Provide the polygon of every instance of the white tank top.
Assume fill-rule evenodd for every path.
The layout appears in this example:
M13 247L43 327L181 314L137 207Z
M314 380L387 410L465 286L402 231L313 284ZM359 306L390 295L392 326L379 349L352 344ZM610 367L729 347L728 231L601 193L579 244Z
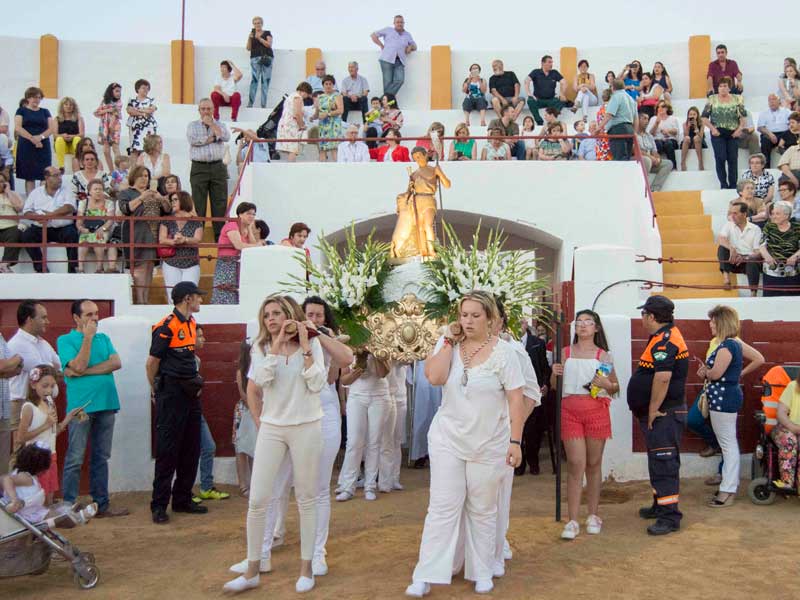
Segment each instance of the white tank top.
M377 376L377 365L373 356L369 355L367 359L367 367L360 377L349 386L350 392L373 395L389 395L390 391L387 377L381 378Z
M48 508L44 506L45 500L45 493L36 476L32 476L33 481L33 485L27 486L16 486L16 491L17 497L25 503L19 514L28 521L35 523L42 521L48 515ZM19 473L16 469L11 473L15 475Z
M566 359L564 363L564 369L562 389L563 396L572 395L588 395L591 393L584 386L590 383L594 377L601 363L600 358L604 352L599 348L594 358L574 358L570 356L571 352L571 346L565 349ZM609 397L605 390L600 390L598 397Z
M27 441L27 445L40 442L53 452L56 450L56 434L55 425L40 433L34 438ZM26 405L32 409L33 414L30 426L30 430L35 430L44 424L47 420L48 414L45 409L39 407L31 402L25 402L22 409L24 410Z

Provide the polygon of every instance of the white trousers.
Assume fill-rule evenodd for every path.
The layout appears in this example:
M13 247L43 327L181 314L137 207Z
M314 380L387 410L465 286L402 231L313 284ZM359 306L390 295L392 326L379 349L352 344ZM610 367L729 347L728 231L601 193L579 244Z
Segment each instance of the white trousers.
M317 522L313 557L326 556L325 546L328 538L331 510L331 499L330 495L332 471L341 443L341 416L336 388L332 385L322 389L321 396L323 415L321 423L322 447L319 459L317 508ZM293 484L291 457L287 456L279 471L273 496L268 505L262 550L262 558L269 557L274 539L285 534L285 528L280 532L281 514L285 516L290 490Z
M585 92L579 91L576 96L574 102L575 105L580 107L582 112L581 116L584 117L588 115L588 108L591 106L597 106L599 103L597 96L589 91Z
M437 443L433 430L429 439L430 471L430 499L421 542L419 560L412 576L412 580L436 584L450 584L452 577L462 519L464 524L465 558L464 577L470 581L491 580L495 551L495 538L497 534L498 493L501 479L505 472L502 459L495 464L489 464L464 461L452 454L448 449Z
M380 394L365 394L351 391L346 404L347 426L347 440L345 456L338 483L342 490L353 494L360 469L360 464L363 458L365 464L364 475L364 491L376 492L377 486L381 435L384 431L390 408L391 399L388 393Z
M199 282L201 273L199 264L192 267L183 269L170 266L162 261L161 265L164 283L167 289L167 297L171 299L171 289L181 281L188 281L193 282L196 286Z
M261 423L256 444L247 519L247 552L249 561L257 561L261 559L266 520L266 508L273 494L284 457L288 454L292 459L296 496L300 518L301 556L302 560L311 560L313 555L317 521L316 501L318 493L319 456L321 451L321 422L317 421L291 426L278 426Z
M400 483L400 474L402 462L402 447L406 440L407 403L405 397L400 401L396 401L396 414L394 432L394 446L390 474L392 486Z
M395 429L397 414L396 402L391 394L387 406L387 413L379 444L379 464L378 489L383 492L388 492L392 491L393 481L393 470L395 450Z
M736 494L740 477L740 452L736 433L737 413L730 413L711 410L709 413L712 427L722 451L723 459L722 481L719 488L721 492Z

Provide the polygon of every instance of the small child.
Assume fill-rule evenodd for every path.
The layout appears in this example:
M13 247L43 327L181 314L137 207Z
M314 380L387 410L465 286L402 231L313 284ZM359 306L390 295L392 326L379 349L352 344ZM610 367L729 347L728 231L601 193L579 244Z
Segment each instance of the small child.
M509 160L510 150L508 145L502 138L504 132L500 129L494 128L489 130L488 134L490 138L489 143L483 148L482 153L481 160Z
M578 120L573 123L574 128L576 136L572 141L572 156L577 158L577 153L581 142L581 138L587 137L588 135L586 132L586 122L583 120Z
M236 373L236 382L240 397L234 409L233 430L233 435L232 439L236 454L236 468L240 495L245 498L249 497L249 493L255 444L258 430L248 407L246 390L247 384L247 373L250 367L251 357L250 353L251 347L246 340L241 342L238 366Z
M78 511L77 505L71 506L63 503L48 509L45 503L45 491L40 482L40 476L49 471L54 461L54 456L50 450L39 442L23 447L17 452L14 469L10 475L0 477L2 488L2 497L6 503L6 510L11 513L15 513L33 524L44 522L50 527L68 528L87 523L97 512L97 504L93 503Z
M27 401L21 407L20 420L17 432L17 441L26 446L34 444L50 449L53 458L48 464L48 468L39 473L31 474L37 475L46 496L46 505L51 505L54 492L59 490L56 454L56 437L82 409L76 408L69 412L63 421L59 424L55 405L52 396L56 383L56 370L48 364L35 366L29 373L29 385Z
M111 174L111 180L112 193L115 197L120 192L128 188L128 184L127 180L130 166L130 158L126 155L117 155L114 160L115 169Z
M371 109L365 116L365 122L369 124L379 119L381 114L381 99L378 97L372 97L370 101Z
M535 133L535 125L533 117L529 115L524 118L521 135L523 137L530 137L531 139L525 139L525 146L526 152L525 159L528 160L535 160L537 148L537 139L532 139Z

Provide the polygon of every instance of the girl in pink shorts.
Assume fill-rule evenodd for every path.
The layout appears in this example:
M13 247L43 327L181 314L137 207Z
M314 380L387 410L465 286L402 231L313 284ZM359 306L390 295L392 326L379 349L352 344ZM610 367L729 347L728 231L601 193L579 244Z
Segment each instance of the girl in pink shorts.
M557 376L562 375L561 435L566 450L568 465L567 495L569 520L560 536L564 539L573 540L580 532L578 519L584 473L587 481L586 488L588 515L586 522L587 534L600 534L602 520L597 516L602 478L601 469L603 452L606 440L611 437L611 426L609 408L611 397L619 391L619 385L599 315L589 310L583 310L577 313L575 324L575 333L571 346L564 349L564 364L554 363L550 385L555 386ZM604 370L608 375L597 374Z

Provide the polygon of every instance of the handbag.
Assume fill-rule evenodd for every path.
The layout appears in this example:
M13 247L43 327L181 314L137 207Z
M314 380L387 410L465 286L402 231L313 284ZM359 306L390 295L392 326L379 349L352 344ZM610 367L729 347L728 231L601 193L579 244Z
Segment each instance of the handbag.
M157 257L163 259L171 258L175 256L176 252L176 246L159 246L157 249Z
M709 418L709 404L708 397L706 392L707 386L707 382L705 382L703 388L698 396L697 403L697 407L704 419Z
M262 66L266 67L270 67L272 63L273 59L272 57L266 54L264 54L259 57L259 64Z

